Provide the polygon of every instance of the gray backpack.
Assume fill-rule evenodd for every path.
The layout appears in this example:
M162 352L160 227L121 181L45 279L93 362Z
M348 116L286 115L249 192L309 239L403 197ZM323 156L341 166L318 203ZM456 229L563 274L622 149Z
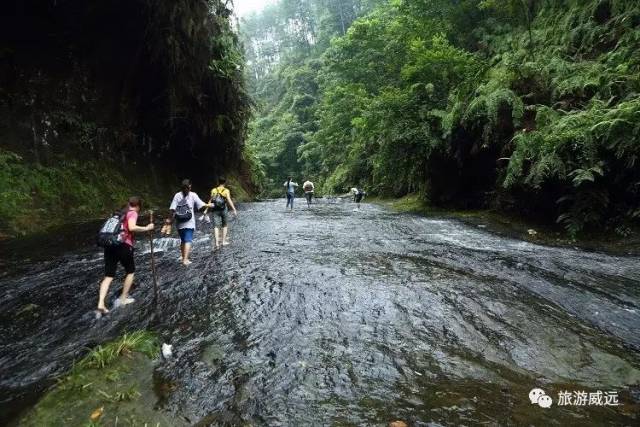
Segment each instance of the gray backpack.
M182 197L184 198L177 204L175 212L175 217L177 222L184 222L188 221L192 218L193 214L190 206L189 205L186 197Z
M123 241L123 222L125 217L125 213L116 212L104 222L97 236L97 245L105 248L119 246Z
M214 206L213 209L217 211L225 210L226 206L226 200L224 196L219 192L216 192L216 196L213 198L212 202Z

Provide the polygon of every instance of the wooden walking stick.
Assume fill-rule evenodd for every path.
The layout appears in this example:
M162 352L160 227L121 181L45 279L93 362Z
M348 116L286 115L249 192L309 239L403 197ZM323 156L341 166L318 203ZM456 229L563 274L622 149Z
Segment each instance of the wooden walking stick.
M157 281L157 275L156 271L154 251L153 238L153 231L150 231L149 234L150 247L151 261L151 266L153 279L154 289L154 303L156 311L158 310L159 298L159 293ZM153 211L150 211L150 223L153 223Z

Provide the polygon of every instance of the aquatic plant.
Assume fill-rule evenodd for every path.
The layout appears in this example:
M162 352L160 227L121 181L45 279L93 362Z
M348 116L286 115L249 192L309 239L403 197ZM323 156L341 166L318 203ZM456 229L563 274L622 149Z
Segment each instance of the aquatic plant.
M132 352L137 352L145 355L150 358L156 358L160 351L160 346L156 335L147 331L137 331L132 333L125 333L122 337L115 341L104 345L99 345L74 366L80 369L93 368L102 369L116 361L121 355Z

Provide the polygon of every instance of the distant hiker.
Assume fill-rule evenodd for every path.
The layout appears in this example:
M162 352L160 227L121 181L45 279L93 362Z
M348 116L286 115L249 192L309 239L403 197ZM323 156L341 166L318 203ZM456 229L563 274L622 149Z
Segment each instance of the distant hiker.
M170 218L166 218L160 232L161 234L162 235L167 236L171 235L172 229L172 222Z
M225 246L229 244L227 237L228 228L227 224L228 220L228 205L233 210L234 216L237 216L237 212L230 195L230 190L226 186L226 178L220 177L218 181L218 186L212 189L210 202L212 206L214 229L215 249L219 249L221 245ZM222 234L220 237L220 229L222 229Z
M124 267L126 274L120 299L120 305L126 305L136 301L128 295L134 279L135 266L134 257L134 233L154 230L154 223L142 227L136 225L142 203L138 197L130 197L128 204L121 214L117 214L117 222L114 227L109 228L109 219L101 230L98 243L104 247L105 276L100 285L98 304L97 309L100 313L105 314L109 311L105 305L105 299L116 272L118 263ZM110 231L113 236L108 236Z
M170 210L176 222L176 226L181 240L181 263L186 266L191 264L189 257L195 229L196 225L195 216L195 211L199 211L206 207L211 207L212 205L204 203L197 194L191 191L192 186L190 180L186 179L182 181L181 191L175 194L170 206Z
M161 235L168 236L170 236L172 231L172 221L170 218L166 218L162 227L160 231Z
M287 205L286 204L287 209L290 205L293 211L295 195L295 190L298 186L298 184L292 181L292 176L289 176L287 181L283 184L286 189Z
M351 189L351 191L354 195L354 200L357 204L357 208L359 211L360 207L360 203L366 194L366 192L360 188L355 187Z
M314 193L314 185L312 181L306 180L303 185L303 189L308 206L310 207Z

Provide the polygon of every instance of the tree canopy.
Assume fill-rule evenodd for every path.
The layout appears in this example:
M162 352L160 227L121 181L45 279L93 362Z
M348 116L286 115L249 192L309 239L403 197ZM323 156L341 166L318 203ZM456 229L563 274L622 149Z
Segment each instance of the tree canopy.
M608 224L624 233L626 222L639 218L640 169L636 163L640 152L640 4L630 0L508 0L410 0L372 1L338 0L284 0L240 23L247 54L250 88L256 103L256 115L250 126L249 143L264 167L266 188L289 173L315 179L324 193L340 193L357 184L383 196L399 196L416 192L435 204L465 207L495 207L557 220L571 233Z

